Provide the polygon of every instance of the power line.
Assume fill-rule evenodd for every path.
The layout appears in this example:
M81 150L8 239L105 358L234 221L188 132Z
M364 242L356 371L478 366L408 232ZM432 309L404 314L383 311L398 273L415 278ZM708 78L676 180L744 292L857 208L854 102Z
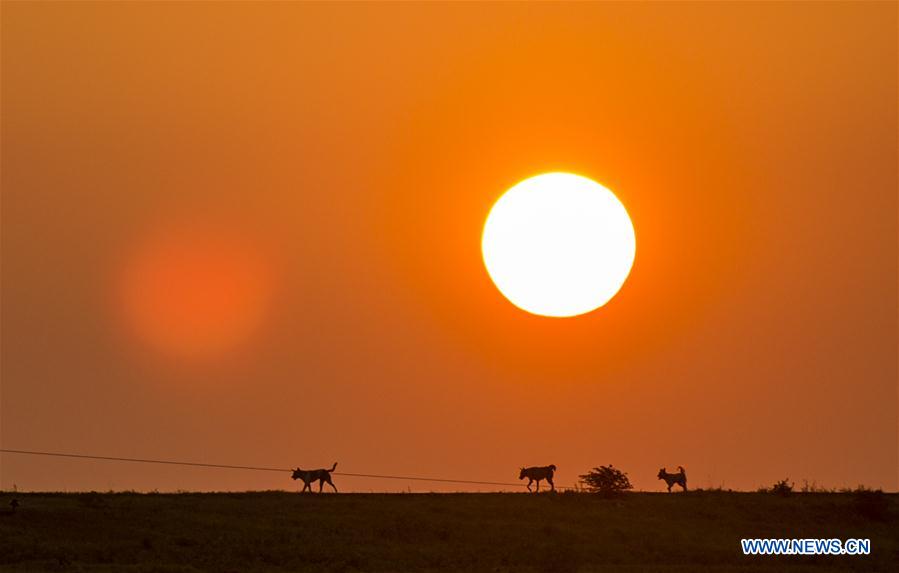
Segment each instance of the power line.
M174 465L223 469L236 469L256 471L285 472L292 472L293 468L280 468L236 465L216 464L170 460L135 458L52 452L5 449L0 449L0 453L20 454L110 461ZM420 476L405 476L353 473L334 472L333 475L352 477L447 483L483 485L490 485L512 487L527 487L522 483L515 483L469 480L424 477ZM565 487L561 487L558 489L572 489Z
M287 472L292 470L288 469L264 467L211 464L206 463L148 459L105 456L79 454L20 450L0 449L0 453L7 453L61 457L114 461L176 465L202 467L226 469L239 469L259 471Z

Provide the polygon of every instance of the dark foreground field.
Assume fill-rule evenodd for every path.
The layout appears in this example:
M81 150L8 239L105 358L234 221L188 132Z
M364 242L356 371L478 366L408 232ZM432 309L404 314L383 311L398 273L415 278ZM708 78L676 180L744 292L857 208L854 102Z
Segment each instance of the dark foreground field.
M224 494L16 494L22 505L15 514L0 514L0 568L4 571L471 571L751 571L859 570L899 571L899 502L896 495L870 499L851 494L795 494L786 498L769 494L714 492L675 494L632 493L613 500L586 494L349 494L331 495L261 492ZM741 537L836 538L871 538L871 556L743 557L740 548ZM0 502L5 508L12 495L0 493Z

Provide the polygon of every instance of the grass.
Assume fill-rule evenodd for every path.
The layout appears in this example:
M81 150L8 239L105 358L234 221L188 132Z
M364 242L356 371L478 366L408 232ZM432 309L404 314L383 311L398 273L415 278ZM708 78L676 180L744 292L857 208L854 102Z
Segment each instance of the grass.
M492 572L685 571L703 570L720 571L894 571L899 570L899 504L896 494L804 493L785 495L708 491L683 494L630 493L611 499L583 493L547 494L303 494L280 492L149 494L125 493L46 493L16 494L21 504L17 512L0 514L0 571L143 571L149 572L360 571L488 571ZM871 538L871 556L743 556L739 546L741 537L836 538ZM5 508L13 494L0 494L0 502Z

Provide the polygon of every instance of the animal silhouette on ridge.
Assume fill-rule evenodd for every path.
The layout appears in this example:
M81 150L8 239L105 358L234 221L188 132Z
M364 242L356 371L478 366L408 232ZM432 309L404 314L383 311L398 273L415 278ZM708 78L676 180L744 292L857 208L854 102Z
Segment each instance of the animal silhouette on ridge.
M551 465L540 467L530 467L526 468L522 467L519 476L520 480L527 478L529 479L527 486L528 491L531 491L531 484L535 481L537 482L536 491L539 492L539 485L541 480L545 479L551 485L551 491L554 491L553 475L557 468L554 464L549 464Z
M331 479L331 473L336 469L337 463L336 461L330 469L303 470L297 467L293 472L292 477L293 481L300 479L305 483L301 493L308 489L312 493L311 483L318 480L319 484L319 493L322 491L323 485L326 481L334 490L336 494L337 490Z
M678 466L678 473L668 473L664 467L658 473L658 479L663 480L666 482L668 492L670 493L673 485L680 485L684 491L687 491L687 482L685 470L682 466Z

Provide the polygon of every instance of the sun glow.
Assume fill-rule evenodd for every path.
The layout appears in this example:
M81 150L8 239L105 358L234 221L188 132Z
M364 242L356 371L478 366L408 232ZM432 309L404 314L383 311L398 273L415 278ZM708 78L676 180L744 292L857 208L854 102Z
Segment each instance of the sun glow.
M534 314L555 317L568 317L583 314L601 307L617 293L628 276L634 260L636 244L633 225L624 206L610 190L585 177L566 173L548 173L526 179L509 189L492 207L485 224L482 239L482 254L487 271L500 292L517 307Z

